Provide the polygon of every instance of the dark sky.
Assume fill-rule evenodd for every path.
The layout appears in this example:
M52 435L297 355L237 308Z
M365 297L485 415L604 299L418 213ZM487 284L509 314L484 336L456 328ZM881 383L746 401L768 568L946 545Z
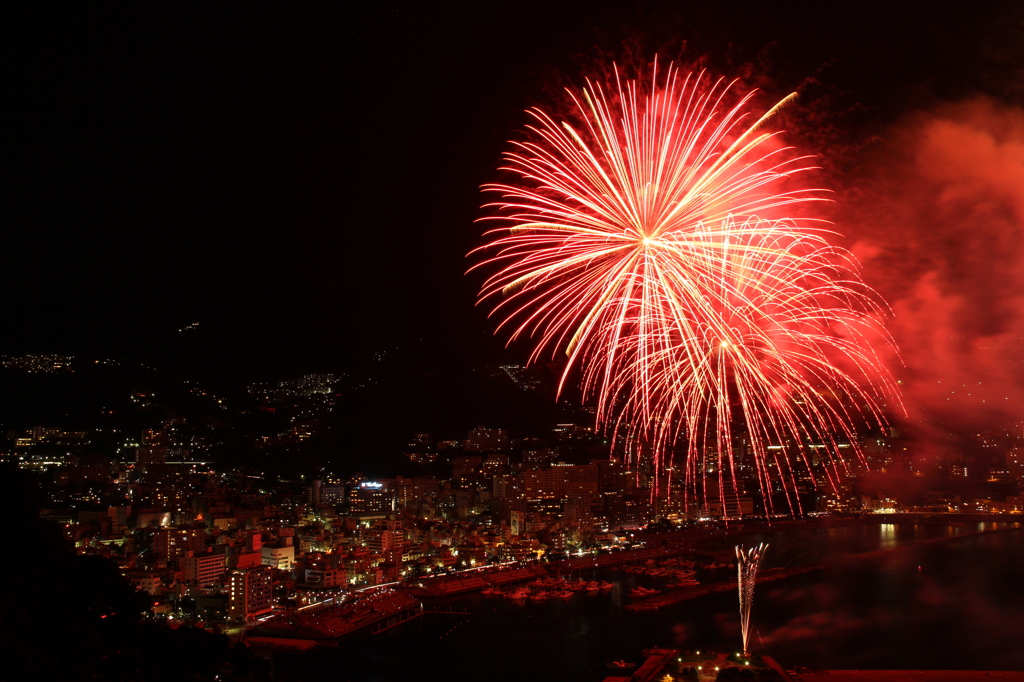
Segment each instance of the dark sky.
M464 277L466 251L479 244L480 184L494 179L501 152L525 120L522 110L554 91L557 71L569 72L601 50L613 56L626 40L654 49L675 49L720 70L753 63L783 94L815 74L843 109L861 110L845 137L874 135L904 110L1002 87L999 46L1020 16L1009 3L873 3L632 2L571 4L541 3L422 4L414 10L368 4L326 13L226 5L103 5L59 11L36 6L5 21L7 173L0 298L0 354L39 351L141 357L155 361L194 363L196 370L254 379L316 369L339 370L380 348L416 344L425 357L442 362L494 358L504 342L490 340L485 314L472 306L479 279ZM201 326L187 333L175 331L194 321Z

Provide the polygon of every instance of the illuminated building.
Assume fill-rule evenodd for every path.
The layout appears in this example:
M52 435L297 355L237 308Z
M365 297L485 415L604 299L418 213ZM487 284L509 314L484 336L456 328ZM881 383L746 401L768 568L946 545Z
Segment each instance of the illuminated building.
M495 453L487 456L481 466L481 472L488 476L492 476L507 472L510 464L508 455L500 453Z
M345 486L328 481L326 485L323 480L314 480L309 489L308 501L314 506L327 505L338 505L344 502Z
M356 514L363 513L370 513L389 512L394 510L395 504L394 495L385 482L373 481L363 481L350 491L348 500L350 513Z
M234 620L248 620L272 610L272 598L273 572L269 566L261 566L242 570L233 571L230 576L229 587L228 616Z
M399 476L395 479L389 479L385 484L394 492L396 509L405 509L412 508L419 503L429 501L440 487L440 481L433 477L417 477L410 479Z
M206 535L204 528L159 528L154 531L153 548L156 555L161 556L169 560L179 559L188 556L189 552L199 555L205 551Z
M880 495L879 499L874 499L866 496L862 496L862 502L861 506L862 510L877 513L894 513L897 508L897 501L893 498L888 498Z
M522 453L522 460L524 464L540 465L547 464L553 461L558 457L559 453L557 448L541 448L525 450Z
M304 581L308 586L325 588L340 587L344 586L347 581L347 573L344 569L331 568L319 569L311 568L305 570Z
M707 478L704 483L703 490L699 493L703 501L700 513L701 517L722 517L733 518L745 515L753 514L754 509L753 498L744 494L737 486L736 481L729 479Z
M598 468L596 464L578 465L556 463L545 469L527 471L523 474L526 499L533 501L548 499L583 499L590 500L600 495Z
M292 565L295 561L295 555L294 546L290 544L291 538L287 538L281 544L263 545L260 550L263 565L286 571L291 570Z
M375 553L381 553L394 550L401 550L404 546L404 537L401 521L396 519L376 519L371 528L365 532L366 543L368 548Z
M204 554L194 554L184 557L181 562L185 580L203 587L207 586L217 581L226 570L225 555L218 553L209 552Z
M469 430L467 436L462 445L464 450L468 451L487 452L505 450L510 446L506 429L492 428L481 426L474 429Z
M492 478L492 496L491 509L495 517L510 522L512 512L526 512L526 499L524 495L523 477L512 475L499 475Z
M646 494L638 495L627 493L608 493L604 495L605 516L609 525L615 528L624 527L634 528L644 525L649 521L652 514L649 499Z
M552 429L552 433L557 440L563 441L587 439L593 435L593 427L575 424L567 423L557 425Z

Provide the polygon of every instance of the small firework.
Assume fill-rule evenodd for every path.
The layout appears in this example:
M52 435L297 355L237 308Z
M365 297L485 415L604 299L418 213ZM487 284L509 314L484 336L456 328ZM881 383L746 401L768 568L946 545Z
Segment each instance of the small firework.
M744 656L750 656L748 647L750 627L750 617L757 571L768 545L762 543L745 551L739 544L735 548L737 560L739 605Z

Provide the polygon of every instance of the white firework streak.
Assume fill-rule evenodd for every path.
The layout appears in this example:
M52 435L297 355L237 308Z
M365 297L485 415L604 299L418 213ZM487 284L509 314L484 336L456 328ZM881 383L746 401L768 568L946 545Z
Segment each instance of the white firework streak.
M745 551L739 544L735 548L737 560L739 603L744 656L749 655L748 645L750 626L750 617L757 571L768 545L762 543Z

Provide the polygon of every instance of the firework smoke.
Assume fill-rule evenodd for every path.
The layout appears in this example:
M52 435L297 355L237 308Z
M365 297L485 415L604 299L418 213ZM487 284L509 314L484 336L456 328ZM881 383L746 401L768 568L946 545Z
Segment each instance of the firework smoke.
M859 240L854 248L867 272L893 306L895 317L893 331L908 366L901 372L910 417L909 430L917 439L914 458L927 461L961 456L979 435L1010 432L1006 427L1024 413L1024 246L1024 111L982 98L946 105L908 115L886 135L886 150L875 159L869 179L852 187L840 220L855 227ZM1024 434L1019 425L1012 432L1017 438Z

